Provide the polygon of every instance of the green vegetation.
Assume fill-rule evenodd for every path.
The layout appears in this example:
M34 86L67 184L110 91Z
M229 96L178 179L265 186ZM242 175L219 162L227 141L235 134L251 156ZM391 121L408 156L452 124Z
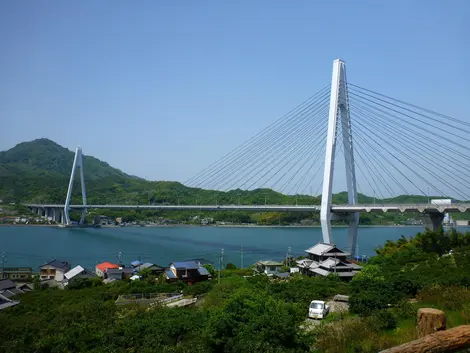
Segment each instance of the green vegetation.
M221 271L221 283L216 280L198 283L190 286L180 282L168 284L162 278L156 279L149 276L144 280L135 282L119 282L104 286L98 279L77 281L65 290L53 289L41 289L19 296L20 305L0 311L0 352L269 352L375 352L417 338L416 325L416 310L421 307L436 307L446 311L449 327L470 323L470 233L463 234L452 231L446 233L441 230L437 232L426 231L408 239L402 238L395 242L388 241L350 283L341 282L337 277L320 278L296 275L287 280L272 280L265 276L243 277L252 273L252 269L239 269L232 265ZM119 294L142 293L170 293L181 292L186 296L196 296L200 298L195 306L186 308L140 307L136 305L116 306L114 302ZM308 305L312 299L327 300L336 294L350 294L350 313L332 313L318 326L308 329L305 322ZM212 266L207 267L217 279L217 272Z
M215 204L225 205L230 204L248 204L252 205L279 204L319 205L322 198L306 195L284 195L270 189L258 189L249 191L235 190L224 192L187 187L178 182L162 181L151 182L125 173L91 156L84 156L84 169L89 204L198 204L202 205ZM7 151L0 152L0 198L4 204L29 202L48 203L64 203L74 156L73 152L47 139L40 139L29 142L24 142ZM201 218L211 217L216 221L221 221L237 223L274 224L286 225L291 224L319 224L318 214L304 213L278 213L216 212L209 213L199 212L184 212L120 211L100 210L98 214L113 217L122 217L124 221L149 220L171 220L175 222L186 222L196 214ZM361 214L360 223L364 225L379 224L404 224L408 218L419 219L417 215L385 213L383 214ZM425 196L400 196L396 198L383 200L376 199L376 203L419 203L428 202ZM81 203L81 193L77 177L71 203ZM335 204L347 203L347 193L341 192L332 196ZM374 203L374 198L359 194L359 203ZM72 214L72 218L79 216ZM91 222L91 215L87 220Z

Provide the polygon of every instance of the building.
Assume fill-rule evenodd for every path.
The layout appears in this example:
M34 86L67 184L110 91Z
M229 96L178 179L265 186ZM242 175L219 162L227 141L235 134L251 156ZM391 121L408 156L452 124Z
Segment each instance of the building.
M302 273L313 276L327 276L331 274L336 274L342 279L349 280L360 271L362 267L347 260L347 258L350 254L339 249L334 245L321 242L306 250L307 257L308 258L296 261L296 265Z
M27 281L31 279L32 277L32 268L30 267L7 267L0 269L0 279L9 279L15 281Z
M145 270L145 271L150 273L153 276L157 277L161 274L165 272L165 268L155 264L149 263L148 262L139 265L135 267L136 272L141 272Z
M89 270L83 268L82 266L78 265L66 273L64 275L65 281L69 282L73 279L82 278L91 278L96 277L96 274Z
M64 280L64 274L69 271L71 267L68 262L56 260L53 260L45 264L40 267L40 280L54 280L60 282Z
M122 280L123 278L123 270L119 268L108 268L105 272L105 278L111 280Z
M272 261L270 260L268 261L260 261L256 262L255 267L255 271L261 274L273 275L281 272L282 263L276 261Z
M104 278L105 276L105 272L109 269L119 269L119 265L108 262L104 262L97 265L96 264L95 272L97 276Z
M18 289L16 284L12 281L8 279L2 279L4 280L0 280L0 295L5 298L10 298L18 294L24 293L25 292L20 289Z
M176 262L170 263L169 268L165 273L169 281L181 280L189 283L193 283L207 280L210 278L210 274L206 268L202 267L200 263L196 261L184 261L180 262Z

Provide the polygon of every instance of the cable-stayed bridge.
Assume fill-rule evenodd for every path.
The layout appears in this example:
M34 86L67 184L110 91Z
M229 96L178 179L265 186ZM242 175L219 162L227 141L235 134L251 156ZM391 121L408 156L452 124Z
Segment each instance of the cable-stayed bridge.
M349 225L349 241L351 249L355 249L359 212L418 212L426 215L430 228L439 227L446 212L466 212L470 210L470 143L470 122L461 120L393 98L349 82L346 76L345 62L336 59L333 64L332 82L292 110L184 183L188 186L197 189L212 190L216 193L270 188L282 194L305 196L321 196L321 205L268 205L246 205L238 201L225 204L161 205L87 205L81 148L77 148L65 204L28 204L34 211L67 225L71 224L69 213L71 209L82 210L81 224L89 208L171 210L313 212L319 212L324 242L332 242L331 220L345 220ZM75 172L79 168L83 205L72 205L71 200ZM333 189L347 191L347 201L340 205L333 204ZM430 203L430 194L434 198L454 199L461 201L437 204ZM428 201L424 203L410 202L406 195L421 195ZM374 196L364 202L366 193ZM380 204L374 201L380 199Z

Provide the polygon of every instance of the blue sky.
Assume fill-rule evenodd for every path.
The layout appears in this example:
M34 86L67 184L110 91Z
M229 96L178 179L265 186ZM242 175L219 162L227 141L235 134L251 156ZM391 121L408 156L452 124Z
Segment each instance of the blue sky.
M470 49L470 2L464 0L442 1L262 1L227 1L80 1L72 2L0 1L0 151L23 141L46 137L70 149L80 145L85 153L106 161L128 173L154 180L185 180L226 153L330 82L332 61L339 56L347 62L349 80L362 86L468 121L468 98L470 94L470 74L468 68Z

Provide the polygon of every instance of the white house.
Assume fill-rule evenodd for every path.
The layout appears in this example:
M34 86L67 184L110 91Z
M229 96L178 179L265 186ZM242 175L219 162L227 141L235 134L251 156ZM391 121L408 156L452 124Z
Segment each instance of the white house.
M45 264L40 267L40 280L54 280L59 282L64 280L65 273L69 271L71 267L69 263L67 262L57 260L53 260Z
M274 261L259 261L255 264L257 273L263 273L268 275L272 275L277 274L281 272L282 263Z

